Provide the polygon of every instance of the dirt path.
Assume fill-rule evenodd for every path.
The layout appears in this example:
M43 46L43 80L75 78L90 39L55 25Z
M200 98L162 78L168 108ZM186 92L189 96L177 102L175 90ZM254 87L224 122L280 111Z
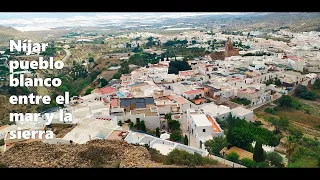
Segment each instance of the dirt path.
M314 137L320 137L320 131L312 127L293 121L290 121L291 124L296 127L302 130L304 134L310 135Z
M275 129L275 128L271 123L267 121L262 118L258 118L258 117L254 115L254 121L260 121L262 123L262 127L269 130L270 131L276 130Z

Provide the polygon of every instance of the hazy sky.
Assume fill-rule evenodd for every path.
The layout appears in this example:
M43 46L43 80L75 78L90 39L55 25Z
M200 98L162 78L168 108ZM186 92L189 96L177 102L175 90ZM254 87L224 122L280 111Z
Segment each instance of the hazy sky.
M144 24L148 24L156 22L160 22L171 18L190 17L203 15L216 14L243 14L241 13L220 13L180 13L95 13L83 13L77 13L0 13L0 25L11 26L19 30L25 31L36 30L44 30L57 27L70 26L99 26L99 24L104 24L117 25L126 22L140 22Z
M7 12L9 13L0 13L0 19L4 20L5 19L18 19L22 18L22 19L43 18L68 18L76 16L94 16L101 15L105 16L120 15L133 15L137 16L154 15L166 15L174 17L188 16L192 16L210 14L238 14L240 13L224 12L216 12L218 13L213 12L203 13L204 12L198 13L194 12L188 13L159 13L155 12L145 13L134 13L136 12L130 13L104 13L94 12L90 13L88 12L84 12L72 13L74 12L66 13L59 13L61 12L51 13L13 13Z

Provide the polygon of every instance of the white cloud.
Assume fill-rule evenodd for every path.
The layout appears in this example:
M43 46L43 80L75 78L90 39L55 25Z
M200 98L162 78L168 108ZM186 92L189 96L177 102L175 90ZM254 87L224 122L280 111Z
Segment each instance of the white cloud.
M31 13L27 14L28 16L23 16L24 13L18 13L22 15L17 18L17 16L9 15L4 13L0 13L0 24L6 26L11 26L19 30L25 31L36 30L46 30L51 28L71 26L75 27L96 26L99 24L108 24L117 25L122 23L133 22L149 23L158 22L164 21L168 19L187 17L193 17L201 15L218 14L242 14L240 13L93 13L76 13L72 15L74 13ZM22 17L27 17L23 19Z

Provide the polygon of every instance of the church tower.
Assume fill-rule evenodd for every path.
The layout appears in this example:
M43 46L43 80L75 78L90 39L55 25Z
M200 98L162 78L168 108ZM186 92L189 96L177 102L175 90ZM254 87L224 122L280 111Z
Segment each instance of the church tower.
M230 39L229 37L225 45L225 57L227 57L239 55L239 49L235 48L233 48L233 44Z

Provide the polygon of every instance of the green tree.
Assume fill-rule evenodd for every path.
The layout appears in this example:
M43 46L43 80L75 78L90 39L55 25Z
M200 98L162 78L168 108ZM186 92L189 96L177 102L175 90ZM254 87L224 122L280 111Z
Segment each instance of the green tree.
M265 160L264 151L262 147L262 143L259 141L257 141L255 145L254 150L253 157L254 161L259 162L263 162Z
M275 79L274 84L277 86L281 86L282 84L280 80L281 79Z
M231 133L232 139L230 145L231 143L234 147L235 146L248 150L249 150L251 146L251 142L253 141L255 137L254 138L254 133L251 128L250 130L248 127L242 126L237 126L233 128ZM252 128L254 128L253 126Z
M271 114L275 114L275 112L273 108L270 108L268 107L264 109L264 112Z
M156 129L156 137L160 137L160 130L158 126Z
M1 139L0 142L0 146L3 146L5 144L4 139Z
M91 72L90 77L91 82L92 81L96 79L97 77L101 72L99 71L95 70Z
M175 149L169 153L166 157L163 163L168 165L173 164L183 166L192 167L204 165L216 165L217 163L217 161L210 159L206 157L202 157L200 154L196 153L192 154L186 151L182 150Z
M167 113L166 115L165 113L165 119L168 120L172 120L171 116L173 115L171 113Z
M256 167L259 168L268 168L269 166L270 165L266 162L265 161L257 163L256 162Z
M289 124L289 120L285 118L281 117L278 121L276 118L272 117L270 117L269 120L271 123L271 124L275 126L276 131L285 130L288 128Z
M295 89L295 91L294 92L297 97L308 100L313 100L313 101L317 99L318 99L318 97L316 93L308 90L306 86L300 85Z
M288 165L288 167L297 167L304 168L308 167L309 168L315 167L319 167L320 163L320 154L313 151L309 148L304 147L300 145L298 145L294 150L290 157Z
M313 85L312 86L313 89L319 90L320 88L320 79L316 79Z
M167 121L168 125L168 126L171 131L180 130L180 122L176 120L169 120Z
M180 71L191 70L191 66L189 65L187 61L183 60L183 61L174 60L176 61L170 61L169 65L168 74L178 74L179 72Z
M126 48L131 48L132 44L131 46L131 43L126 43Z
M100 80L101 87L103 87L107 85L108 85L108 81L106 79L102 78Z
M135 126L139 131L140 129L140 121L141 123L140 119L137 119L136 122Z
M141 131L147 132L146 131L146 129L145 122L146 121L142 120L139 125Z
M239 160L239 156L236 152L233 152L229 153L226 157L226 159L231 161L234 162L238 162Z
M283 107L292 107L292 98L291 97L287 95L283 95L279 100L279 105Z
M303 132L299 129L292 127L291 126L288 130L291 135L296 139L298 140L302 138L303 136Z
M248 168L253 168L257 166L256 162L250 159L246 158L245 158L241 160L241 164L242 164Z
M176 142L177 142L181 141L182 135L181 137L181 132L177 130L175 131L173 131L170 135L170 139Z
M94 62L94 58L93 57L89 57L88 61L89 59L89 62Z
M63 92L68 92L69 91L67 87L65 85L61 85L61 86L57 88L59 89Z
M221 150L225 147L227 147L229 144L226 139L226 138L222 136L217 136L219 137L215 137L211 140L209 140L205 142L205 146L209 153L215 155L219 155Z
M315 159L311 157L305 157L303 158L302 158L294 162L290 163L288 163L288 168L319 168L318 163L319 162Z
M188 145L189 143L189 141L187 135L185 135L184 140L184 145Z
M88 88L86 91L85 95L91 94L91 93L93 89L94 88Z
M246 105L244 106L251 104L251 101L245 98L240 98L238 97L231 100L231 101L236 103Z
M227 132L226 139L229 144L232 144L233 140L232 135L233 126L229 126L229 128Z
M283 167L282 161L283 161L282 155L281 157L278 153L274 152L270 152L272 153L268 153L266 156L266 160L270 161L271 165L272 165L276 167Z
M131 130L134 126L134 123L132 122L129 123L129 127Z
M281 117L279 121L279 129L286 130L288 128L289 124L289 120L285 118Z

